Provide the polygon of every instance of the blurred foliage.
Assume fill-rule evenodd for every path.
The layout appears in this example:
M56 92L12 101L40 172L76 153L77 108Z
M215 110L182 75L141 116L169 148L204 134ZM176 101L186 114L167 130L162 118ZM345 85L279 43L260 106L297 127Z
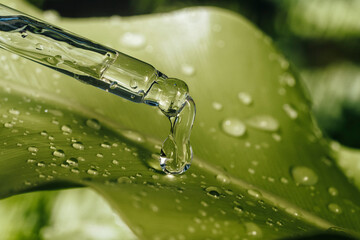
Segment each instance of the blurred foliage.
M72 189L70 190L34 192L15 196L1 200L0 209L1 214L0 221L1 228L0 239L5 240L60 240L64 239L71 240L81 239L92 240L106 240L127 239L131 240L136 238L126 225L120 219L118 215L114 213L105 200L93 191L89 189Z

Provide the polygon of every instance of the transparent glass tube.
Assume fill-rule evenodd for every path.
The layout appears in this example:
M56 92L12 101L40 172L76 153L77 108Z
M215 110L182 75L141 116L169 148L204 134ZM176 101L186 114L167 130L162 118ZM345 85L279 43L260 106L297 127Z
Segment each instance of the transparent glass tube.
M167 76L158 71L151 65L142 61L110 48L99 44L70 32L20 12L4 5L0 4L0 47L68 75L73 77L81 81L92 85L117 95L134 102L145 103L158 106L166 112L170 107L180 111L181 106L171 106L170 102L160 102L163 97L157 88L146 100L145 97L154 83L162 84L167 78ZM185 96L188 90L186 85L184 89L178 89ZM183 95L181 102L185 99Z
M73 77L78 80L117 95L131 101L159 107L164 114L169 118L171 125L169 137L164 142L161 153L160 164L164 171L169 174L175 174L185 172L189 167L193 156L190 144L190 135L195 115L195 103L189 95L189 89L184 81L168 77L157 70L151 65L120 52L97 43L8 7L0 3L0 47L14 53L58 71Z

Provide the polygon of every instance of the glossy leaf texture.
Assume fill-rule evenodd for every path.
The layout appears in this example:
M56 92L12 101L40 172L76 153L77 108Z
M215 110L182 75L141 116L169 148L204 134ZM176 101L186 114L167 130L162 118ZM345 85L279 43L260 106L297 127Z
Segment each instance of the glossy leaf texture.
M192 8L166 14L125 18L115 17L99 19L70 20L42 14L20 1L10 1L18 9L51 21L55 24L148 62L166 74L185 80L197 105L198 112L191 139L195 157L190 170L181 176L167 176L160 171L156 155L169 130L169 123L155 108L129 102L1 50L0 110L1 114L0 197L46 188L55 188L79 185L91 187L104 197L138 237L144 239L194 239L217 238L229 239L258 238L271 239L305 235L325 231L342 231L357 235L360 230L360 194L336 165L330 153L327 140L323 138L310 112L310 103L299 80L284 57L275 50L270 39L237 14L214 8Z

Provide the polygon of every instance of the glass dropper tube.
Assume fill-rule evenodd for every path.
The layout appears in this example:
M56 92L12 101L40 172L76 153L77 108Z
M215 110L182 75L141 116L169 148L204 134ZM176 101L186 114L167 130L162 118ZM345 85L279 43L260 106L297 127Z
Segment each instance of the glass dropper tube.
M169 78L149 64L120 52L87 39L1 4L0 5L0 47L21 56L70 76L78 80L119 96L133 102L142 103L158 107L169 119L171 123L171 133L163 145L162 154L160 161L160 165L166 173L182 173L189 168L192 157L192 150L189 142L191 129L194 121L195 113L195 105L189 94L189 89L184 81L173 78ZM181 111L186 107L187 111Z

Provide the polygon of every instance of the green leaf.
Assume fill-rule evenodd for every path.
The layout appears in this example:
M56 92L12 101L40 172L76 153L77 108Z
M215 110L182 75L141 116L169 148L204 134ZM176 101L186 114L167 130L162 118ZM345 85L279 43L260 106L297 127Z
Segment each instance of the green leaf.
M131 103L3 51L0 66L1 78L0 121L3 126L0 131L2 143L0 163L0 196L5 197L24 192L47 188L54 188L83 185L94 189L104 197L139 238L148 239L260 238L269 239L289 237L336 229L356 235L360 232L360 193L348 181L331 157L327 141L322 136L309 110L309 102L297 77L292 72L287 61L272 46L271 40L238 15L218 8L192 8L167 14L126 18L117 17L100 19L64 20L53 18L55 24L151 63L166 74L186 80L197 106L198 112L191 140L195 155L192 167L182 176L166 176L160 170L156 158L159 148L169 129L168 121L155 109L144 105ZM45 17L20 1L10 1L19 9L41 17ZM122 37L130 32L139 44L128 44Z

